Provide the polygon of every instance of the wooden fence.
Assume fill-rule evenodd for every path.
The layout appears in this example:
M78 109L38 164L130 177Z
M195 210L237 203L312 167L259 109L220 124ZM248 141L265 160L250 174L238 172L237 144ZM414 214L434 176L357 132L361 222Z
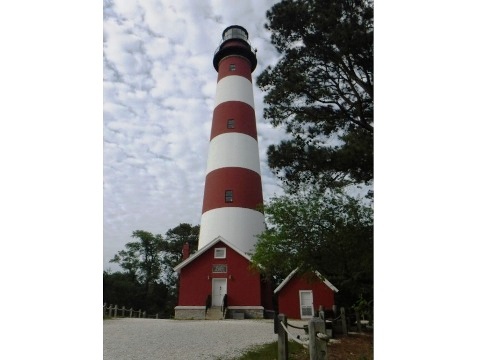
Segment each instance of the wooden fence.
M116 305L111 304L109 307L105 302L103 308L103 316L106 316L114 318L120 317L123 318L127 317L132 318L152 318L159 319L159 314L151 315L147 315L146 311L142 311L141 309L137 310L133 310L133 308L127 309L123 305L121 308Z
M341 325L341 331L343 334L347 334L347 323L344 308L341 308L341 314L332 324L332 333L328 334L327 327L327 322L323 311L319 311L318 317L314 317L309 320L307 327L300 328L288 324L287 317L283 314L279 314L277 318L278 324L275 328L275 332L278 333L278 360L288 360L288 340L289 336L294 341L309 349L310 360L327 360L327 344L333 333L335 322L339 321ZM303 340L291 334L288 330L288 326L304 330L308 335L308 339Z

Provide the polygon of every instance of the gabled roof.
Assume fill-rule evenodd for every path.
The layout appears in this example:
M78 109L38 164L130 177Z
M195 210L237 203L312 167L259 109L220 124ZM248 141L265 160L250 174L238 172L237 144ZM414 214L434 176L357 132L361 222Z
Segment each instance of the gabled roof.
M218 236L209 243L204 246L199 250L195 253L190 256L185 260L172 269L177 272L180 272L181 269L193 261L204 253L208 250L213 246L219 242L222 242L236 252L245 258L249 261L251 261L251 259L248 255L226 240L222 237Z
M294 270L293 270L282 282L274 291L275 295L278 292L291 280L298 270L298 268ZM317 271L315 271L315 273L319 279L323 281L329 288L336 292L340 291L339 290L325 278Z

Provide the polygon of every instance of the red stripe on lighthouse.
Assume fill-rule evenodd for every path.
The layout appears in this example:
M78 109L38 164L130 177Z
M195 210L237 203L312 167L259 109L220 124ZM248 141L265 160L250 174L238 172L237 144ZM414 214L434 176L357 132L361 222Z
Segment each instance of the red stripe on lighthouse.
M204 198L202 214L212 209L228 207L238 207L247 208L255 210L259 210L259 206L263 205L262 187L260 175L256 172L248 169L236 167L229 167L215 170L209 173L206 178ZM233 190L233 202L225 202L225 190Z
M251 66L249 60L241 56L237 55L233 55L224 58L220 61L218 73L217 82L223 78L227 76L234 75L245 77L247 79L252 83L251 70ZM234 65L234 70L232 70L231 65Z
M225 133L229 133L233 132L246 134L252 137L256 140L257 138L257 133L255 115L254 109L249 105L240 101L228 101L218 105L214 110L210 140L219 135ZM228 128L228 121L233 119L233 128Z

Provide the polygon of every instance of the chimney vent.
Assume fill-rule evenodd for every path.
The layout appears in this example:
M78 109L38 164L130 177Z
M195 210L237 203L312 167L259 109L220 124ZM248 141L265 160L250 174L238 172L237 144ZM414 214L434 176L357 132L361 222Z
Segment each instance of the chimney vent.
M189 243L187 242L183 245L182 252L182 259L185 260L189 257L190 253L189 247Z

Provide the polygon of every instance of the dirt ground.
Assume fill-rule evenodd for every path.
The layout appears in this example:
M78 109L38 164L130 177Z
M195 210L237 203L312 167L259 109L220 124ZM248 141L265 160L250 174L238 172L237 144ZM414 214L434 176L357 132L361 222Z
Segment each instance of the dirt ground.
M328 360L373 360L373 333L351 333L347 336L340 336L329 343L328 348Z
M327 352L327 360L373 360L373 333L349 333L349 336L339 336L329 341ZM291 354L289 358L293 360L306 360L310 359L308 349L302 349L301 351Z

